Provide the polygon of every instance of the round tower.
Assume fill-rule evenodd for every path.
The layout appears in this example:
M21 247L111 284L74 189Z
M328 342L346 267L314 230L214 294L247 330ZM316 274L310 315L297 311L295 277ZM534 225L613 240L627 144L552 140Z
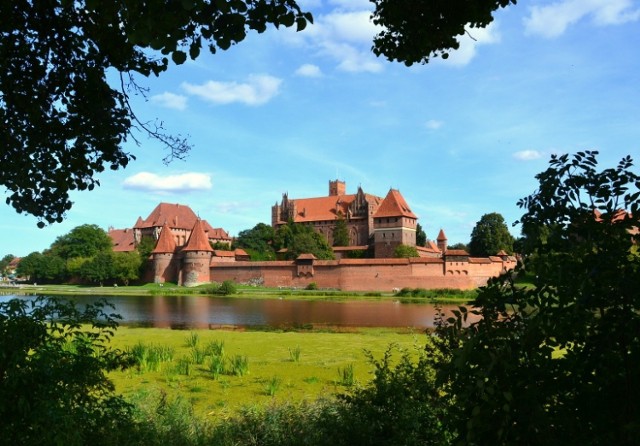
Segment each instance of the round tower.
M198 219L193 228L189 240L183 249L182 268L182 285L187 286L195 286L201 284L210 282L210 266L213 250L211 247L203 225L202 220Z

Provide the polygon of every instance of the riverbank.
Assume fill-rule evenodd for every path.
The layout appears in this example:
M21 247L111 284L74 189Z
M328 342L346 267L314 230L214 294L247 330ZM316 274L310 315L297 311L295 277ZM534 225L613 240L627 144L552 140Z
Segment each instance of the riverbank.
M337 290L308 290L302 289L237 286L236 292L224 297L230 297L258 299L274 299L286 298L300 300L399 300L406 302L466 303L474 299L476 295L476 290L457 290L449 289L439 290L405 289L401 290L397 293L381 292L345 292ZM27 295L43 294L54 295L147 296L156 296L160 295L171 296L206 295L214 296L219 295L215 293L211 285L203 285L196 287L182 287L171 284L151 284L128 286L100 286L19 284L8 286L0 286L0 293L6 294Z

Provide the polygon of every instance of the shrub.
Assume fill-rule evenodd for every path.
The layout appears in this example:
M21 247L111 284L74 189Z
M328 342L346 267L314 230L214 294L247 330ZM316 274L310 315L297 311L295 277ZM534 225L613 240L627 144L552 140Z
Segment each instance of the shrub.
M306 287L307 290L318 290L318 286L316 282L310 282Z
M217 294L224 295L230 295L235 294L237 293L237 289L236 284L232 281L228 280L224 280L220 286L217 291Z

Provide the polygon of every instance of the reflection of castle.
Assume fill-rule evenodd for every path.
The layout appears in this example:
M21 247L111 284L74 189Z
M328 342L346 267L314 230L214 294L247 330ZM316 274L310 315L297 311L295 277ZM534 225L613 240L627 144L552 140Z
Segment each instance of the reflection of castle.
M330 245L334 245L334 233L338 220L345 219L349 238L349 247L336 249L339 258L342 251L373 248L375 258L391 258L397 245L416 246L416 233L417 219L398 190L390 189L385 198L365 193L359 186L356 194L346 194L345 182L337 180L329 182L329 195L324 197L291 199L285 193L280 204L276 203L272 208L272 226L276 228L290 221L313 226L315 230L326 237Z
M384 198L366 194L359 187L356 194L347 195L343 181L330 181L329 196L303 199L291 199L284 193L281 203L272 207L272 224L276 228L289 221L311 225L332 243L338 219L344 219L347 226L350 247L334 247L337 260L319 260L310 254L302 254L297 260L289 261L251 262L244 251L218 251L211 246L217 243L231 244L231 239L224 230L211 227L206 221L198 218L187 205L160 203L144 221L140 217L132 229L109 231L116 251L131 251L147 237L156 243L151 255L146 280L158 283L173 282L187 286L227 280L270 286L304 287L314 281L319 287L349 290L390 290L403 287L424 288L471 288L486 284L488 279L515 267L515 258L502 252L488 258L473 258L463 250L447 250L447 241L444 231L440 231L436 242L429 242L428 247L417 247L420 258L393 258L394 249L400 245L416 246L417 219L398 190L391 189ZM351 250L370 250L376 258L350 259L344 254Z

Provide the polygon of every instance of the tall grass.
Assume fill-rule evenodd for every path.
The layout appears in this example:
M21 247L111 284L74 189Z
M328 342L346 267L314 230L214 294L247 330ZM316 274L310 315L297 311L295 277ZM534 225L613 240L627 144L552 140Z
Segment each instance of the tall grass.
M338 368L338 372L339 378L338 383L346 387L352 387L355 383L355 379L354 366L351 362L351 364L347 364L344 368Z
M162 363L173 361L174 353L173 348L165 345L147 345L141 342L139 342L127 350L134 358L138 371L143 372L156 372L161 370Z
M292 362L300 362L301 348L298 344L293 349L291 348L287 349L289 350L289 355Z
M247 356L239 355L234 355L230 360L230 369L229 371L231 375L238 376L243 376L249 373L249 362Z
M191 348L197 347L199 342L199 334L196 332L190 332L186 339L187 346Z

